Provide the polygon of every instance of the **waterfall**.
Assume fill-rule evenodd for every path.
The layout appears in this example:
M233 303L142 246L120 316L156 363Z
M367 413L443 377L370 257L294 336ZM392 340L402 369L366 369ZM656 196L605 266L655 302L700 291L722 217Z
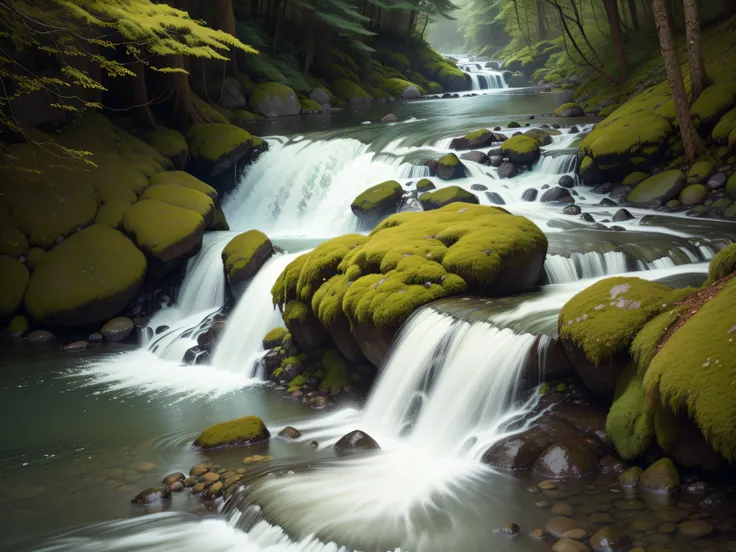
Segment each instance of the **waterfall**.
M465 72L471 79L471 90L504 89L509 87L503 77L503 72L487 69L480 68L479 64L460 64L459 68Z
M603 253L593 251L584 253L574 252L568 257L554 254L547 256L544 267L546 276L549 283L554 284L573 282L578 280L620 274L627 272L627 257L622 251L611 251Z
M559 154L543 155L540 160L534 168L534 173L539 173L553 175L561 175L575 172L577 161L577 157L575 154L557 153Z

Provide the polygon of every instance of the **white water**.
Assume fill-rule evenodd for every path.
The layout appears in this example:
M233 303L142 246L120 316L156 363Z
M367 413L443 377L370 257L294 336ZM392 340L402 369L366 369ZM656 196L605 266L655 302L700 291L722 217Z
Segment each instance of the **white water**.
M471 80L471 90L504 89L508 87L503 77L503 72L482 67L484 63L459 62L458 68L468 74Z
M549 283L553 284L573 282L583 279L588 279L601 276L621 274L627 271L627 260L625 254L619 251L610 251L605 253L591 252L582 253L574 252L568 257L557 255L548 255L545 261L544 269Z

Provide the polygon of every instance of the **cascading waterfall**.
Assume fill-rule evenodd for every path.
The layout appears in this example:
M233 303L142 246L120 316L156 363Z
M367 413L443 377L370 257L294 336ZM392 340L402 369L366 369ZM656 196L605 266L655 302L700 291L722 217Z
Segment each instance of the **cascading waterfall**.
M471 90L504 89L508 87L503 77L503 72L489 69L481 67L481 63L459 63L458 68L468 74L471 80Z
M627 257L622 251L611 251L603 253L593 251L584 253L574 252L568 257L560 255L547 255L544 267L548 283L555 284L573 282L583 279L587 279L609 275L614 275L627 272Z

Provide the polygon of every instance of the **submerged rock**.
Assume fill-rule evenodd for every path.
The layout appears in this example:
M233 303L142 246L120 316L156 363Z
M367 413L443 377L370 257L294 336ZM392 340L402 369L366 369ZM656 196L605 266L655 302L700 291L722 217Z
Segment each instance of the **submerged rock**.
M538 457L533 466L533 471L541 476L558 479L583 477L594 473L597 467L596 457L590 450L574 442L566 442L562 441L549 447Z
M589 543L594 552L624 552L630 549L631 541L629 537L614 526L610 526L599 529L590 539Z
M502 162L498 168L498 175L500 179L508 178L512 178L519 174L519 170L513 163L509 162Z
M131 501L132 503L143 506L158 504L169 501L171 498L171 492L169 488L165 487L153 487L155 488L150 488L143 491L134 497Z
M568 189L560 187L554 187L547 190L542 196L540 200L542 202L572 203L575 201Z
M522 200L532 202L536 200L538 194L538 190L533 188L528 188L530 189L525 190L522 195Z
M637 484L641 490L659 494L670 494L680 489L680 481L678 472L672 460L668 458L662 458L653 464L642 473Z
M359 430L355 430L343 436L333 447L339 452L353 452L367 450L379 450L380 448L379 444L371 437L367 434Z
M292 440L297 439L301 437L301 433L295 428L291 426L287 426L279 432L278 436L285 439Z
M135 328L135 324L130 318L124 317L116 317L105 323L100 332L107 342L119 342L128 338Z
M207 429L195 440L194 445L199 448L206 449L251 445L266 441L270 438L270 433L260 418L253 416L249 416L213 425Z

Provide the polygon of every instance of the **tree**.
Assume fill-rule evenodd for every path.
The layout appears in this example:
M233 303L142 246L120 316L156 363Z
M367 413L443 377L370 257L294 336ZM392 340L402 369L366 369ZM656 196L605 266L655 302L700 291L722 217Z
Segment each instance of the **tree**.
M628 0L628 6L631 19L632 25L634 29L639 29L639 23L637 9L636 4L636 0Z
M620 17L616 0L604 0L607 17L611 33L611 41L618 61L620 72L620 79L622 82L627 80L628 76L628 64L624 48L623 36L622 34Z
M544 0L537 0L536 5L537 15L537 19L538 37L540 42L546 39L547 32L545 23L544 18Z
M692 120L688 99L684 85L669 13L669 0L651 0L663 59L674 103L676 115L678 121L686 159L689 166L695 163L697 152L701 145Z
M699 8L696 0L683 0L685 22L686 38L692 86L692 94L691 101L695 102L705 88L711 84L711 82L707 75L701 47L700 32L700 21Z

